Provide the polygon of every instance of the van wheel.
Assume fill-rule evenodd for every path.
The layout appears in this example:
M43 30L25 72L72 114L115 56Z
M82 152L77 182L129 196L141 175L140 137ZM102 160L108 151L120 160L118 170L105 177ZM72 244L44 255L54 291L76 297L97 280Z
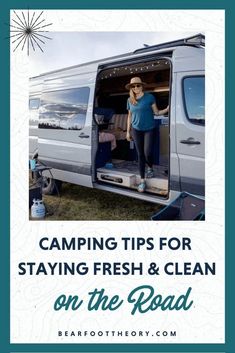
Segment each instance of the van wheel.
M42 184L42 193L45 195L58 195L60 191L62 184L63 183L59 180L57 180L47 177L43 177Z
M41 187L42 191L42 194L47 195L58 195L61 189L62 183L62 181L54 179L49 177L43 176L42 177L36 172L32 172L32 179L33 179L35 184Z

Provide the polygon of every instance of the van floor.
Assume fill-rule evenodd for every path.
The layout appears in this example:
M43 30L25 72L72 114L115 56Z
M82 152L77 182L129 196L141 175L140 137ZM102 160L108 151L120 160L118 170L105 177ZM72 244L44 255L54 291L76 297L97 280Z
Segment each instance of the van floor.
M109 167L97 168L97 176L100 181L126 187L133 189L137 189L140 179L138 168L138 163L135 161L129 161L114 159L112 159L112 163ZM152 193L164 196L166 196L168 192L168 177L165 166L153 165L154 173L154 177L146 180L146 191ZM114 180L120 180L119 176L122 177L123 182L121 185L119 181L115 182Z

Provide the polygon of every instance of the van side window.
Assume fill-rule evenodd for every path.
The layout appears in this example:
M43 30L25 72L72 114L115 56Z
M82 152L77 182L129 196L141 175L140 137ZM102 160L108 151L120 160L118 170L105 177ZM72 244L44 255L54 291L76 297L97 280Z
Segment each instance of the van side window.
M192 123L200 125L205 125L205 76L195 76L193 77L188 77L184 78L183 83L184 102L185 104L186 115L189 121Z
M47 92L42 95L41 102L39 117L39 128L50 129L78 130L82 130L85 124L89 95L90 87L81 87L83 88L78 88L62 90Z
M31 110L35 110L39 109L40 101L40 99L38 98L30 98L29 101L29 109Z

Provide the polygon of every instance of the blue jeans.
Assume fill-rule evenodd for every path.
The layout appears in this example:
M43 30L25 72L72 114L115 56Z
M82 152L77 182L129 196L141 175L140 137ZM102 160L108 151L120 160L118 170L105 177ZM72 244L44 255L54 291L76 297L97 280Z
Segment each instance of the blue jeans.
M137 152L138 156L138 159L139 171L141 179L144 179L145 175L145 162L151 169L153 165L153 149L154 133L154 129L143 131L137 130L133 128L132 130L133 134L133 137Z

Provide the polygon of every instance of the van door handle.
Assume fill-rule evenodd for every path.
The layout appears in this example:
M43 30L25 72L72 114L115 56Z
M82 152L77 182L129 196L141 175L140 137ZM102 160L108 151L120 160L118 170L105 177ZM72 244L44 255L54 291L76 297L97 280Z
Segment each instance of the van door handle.
M189 138L186 140L180 140L180 143L184 144L193 145L198 145L202 142L192 139L194 138Z
M79 137L82 138L89 138L89 135L87 135L84 133L80 133Z

